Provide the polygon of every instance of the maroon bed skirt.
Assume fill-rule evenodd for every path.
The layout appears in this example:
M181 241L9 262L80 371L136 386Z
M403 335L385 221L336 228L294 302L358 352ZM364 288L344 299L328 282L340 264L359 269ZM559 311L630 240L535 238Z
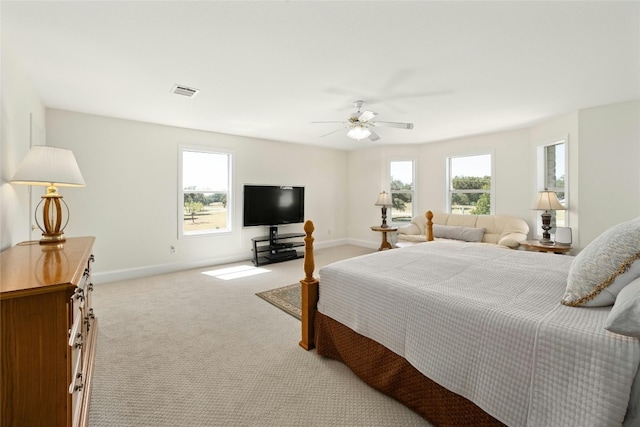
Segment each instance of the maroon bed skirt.
M360 378L374 388L395 399L416 412L428 421L437 426L480 426L484 427L504 425L468 400L444 388L423 375L405 360L382 345L357 333L322 313L316 312L315 319L315 343L318 354L343 362Z

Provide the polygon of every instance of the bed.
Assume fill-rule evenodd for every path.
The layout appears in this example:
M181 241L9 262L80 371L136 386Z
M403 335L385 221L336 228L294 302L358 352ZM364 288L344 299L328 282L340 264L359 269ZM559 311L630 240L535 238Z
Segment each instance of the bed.
M407 405L436 426L634 426L640 424L640 374L640 338L605 330L612 306L574 307L560 303L567 295L567 283L574 257L505 249L491 245L450 241L435 241L363 256L335 263L319 269L320 281L314 278L312 223L306 222L305 277L302 281L302 348L316 348L318 354L342 361L367 383ZM640 265L638 253L620 274Z

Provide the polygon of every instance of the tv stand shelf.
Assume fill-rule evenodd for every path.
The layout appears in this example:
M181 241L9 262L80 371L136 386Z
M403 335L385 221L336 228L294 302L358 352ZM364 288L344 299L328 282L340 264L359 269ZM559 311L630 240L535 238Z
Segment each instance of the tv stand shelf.
M304 251L298 251L296 248L305 246L303 241L288 241L291 239L305 237L305 233L287 233L280 234L275 237L269 236L264 236L252 238L253 249L253 264L256 266L302 258L304 257ZM268 244L259 244L266 242Z

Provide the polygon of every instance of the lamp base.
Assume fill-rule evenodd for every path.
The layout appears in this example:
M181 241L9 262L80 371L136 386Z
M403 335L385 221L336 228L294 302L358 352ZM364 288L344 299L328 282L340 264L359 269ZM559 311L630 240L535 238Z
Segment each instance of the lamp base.
M63 231L66 227L69 217L69 210L67 205L62 196L57 193L56 186L49 186L45 195L41 196L41 200L36 208L35 219L36 224L42 232L42 238L39 243L44 245L51 244L58 244L66 241ZM38 218L38 212L42 204L42 225ZM63 224L63 205L66 212L66 220Z
M387 214L387 208L386 206L382 206L381 210L382 218L382 223L380 227L383 228L387 228L389 227L386 222Z
M551 215L547 210L541 215L542 223L542 227L543 232L542 237L538 242L542 245L554 245L554 242L550 239L551 235L550 236L549 230L552 228L550 224L551 222Z
M39 244L44 245L57 244L62 243L66 241L66 239L63 233L59 232L60 233L44 233L42 234L42 238L39 242Z
M544 237L537 242L540 243L538 244L551 246L555 245L555 242L549 239L545 239Z

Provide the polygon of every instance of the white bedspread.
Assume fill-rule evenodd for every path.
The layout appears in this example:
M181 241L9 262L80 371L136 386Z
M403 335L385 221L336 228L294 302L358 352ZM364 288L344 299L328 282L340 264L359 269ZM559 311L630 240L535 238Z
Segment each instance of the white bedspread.
M573 257L512 250L475 243L437 241L364 256L336 263L321 269L319 311L383 345L404 358L425 375L450 390L465 397L508 426L620 426L624 419L633 382L640 363L640 340L608 332L603 327L610 308L574 308L559 304L566 286L567 273Z

